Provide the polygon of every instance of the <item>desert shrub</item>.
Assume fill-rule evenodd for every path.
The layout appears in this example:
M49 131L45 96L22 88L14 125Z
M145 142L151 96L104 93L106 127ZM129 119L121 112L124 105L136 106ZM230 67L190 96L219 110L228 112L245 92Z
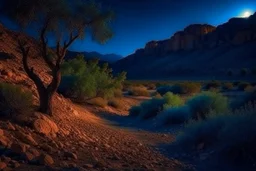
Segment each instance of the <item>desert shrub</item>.
M162 97L162 99L157 98L153 98L153 99L146 101L142 103L141 103L140 107L141 105L141 111L139 115L140 118L143 119L147 119L152 118L156 116L157 116L157 114L163 110L163 107L165 103L165 101Z
M120 100L121 99L115 99L117 98L113 99L112 99L108 101L108 105L117 109L121 109L122 108L122 104Z
M167 92L171 92L175 94L194 94L200 92L201 88L201 85L199 83L195 83L185 82L186 83L181 83L175 84L172 86L163 86L158 88L157 91L159 93L162 95L166 94Z
M243 96L242 96L231 103L231 105L230 105L233 110L236 110L242 108L250 103L255 103L256 101L256 90L251 91L253 92L245 92L247 93Z
M148 89L149 90L155 90L156 88L156 84L152 83L148 83L150 84L145 85Z
M152 97L157 98L162 98L161 94L160 94L157 92L153 92L151 95Z
M250 83L246 82L242 82L238 84L238 90L243 91L248 87L251 86Z
M124 72L113 78L112 71L108 66L108 64L103 64L101 67L98 63L98 60L85 61L83 56L79 56L74 59L69 61L64 62L62 66L62 73L63 77L58 91L66 96L71 97L79 101L85 101L89 99L97 97L101 97L106 99L114 97L116 91L121 91L123 83L126 77L126 73Z
M205 89L207 90L218 89L221 87L221 82L217 81L212 81L210 82L205 85Z
M119 98L123 97L123 93L121 89L117 89L115 90L114 91L114 97Z
M135 117L136 115L136 117L139 116L140 113L142 109L141 106L134 106L130 108L129 111L129 116Z
M170 107L177 107L182 105L183 103L183 102L178 95L174 95L171 93L167 93L164 97L160 98L154 98L150 100L142 102L140 105L141 106L132 107L130 110L130 115L133 116L138 116L142 119L149 119L154 117L158 115L158 113Z
M250 85L246 87L244 91L247 92L254 92L256 90L256 86L255 86Z
M205 121L201 120L202 121L193 122L189 123L182 132L177 136L177 140L176 141L183 149L188 150L193 150L197 149L198 145L203 144L204 144L204 146L208 147L212 145L217 142L220 129L224 126L224 121L226 116L222 116L222 117L211 119L209 119Z
M206 120L197 122L193 122L187 125L183 132L177 137L176 144L183 149L188 150L197 150L198 144L203 144L203 150L206 150L212 147L217 147L218 152L221 156L225 156L234 161L242 161L254 163L256 159L256 149L255 145L256 141L256 133L255 135L256 127L256 120L255 109L251 109L253 110L235 113L218 115L211 117Z
M88 100L87 101L88 104L100 107L104 108L105 107L108 105L108 101L100 97L98 97Z
M226 90L232 90L234 86L233 85L232 83L224 83L223 85L223 89Z
M183 105L184 103L184 102L179 95L174 95L173 93L169 92L167 93L163 96L163 97L165 101L165 104L163 106L164 109L167 109L173 107L178 107Z
M228 106L229 106L227 97L224 97L222 94L213 92L204 92L200 94L193 97L189 100L188 99L187 104L189 107L192 115L192 119L197 119L195 120L202 119L206 119L207 115L211 113L212 112L220 113L225 112L228 110Z
M163 95L167 93L168 92L172 92L172 86L164 85L166 86L161 86L157 88L157 92L161 95Z
M159 124L163 125L178 124L182 124L186 122L190 119L190 112L188 106L183 106L181 107L177 107L169 108L163 111L157 115L157 119Z
M132 87L128 92L129 95L136 96L144 96L149 97L150 95L150 94L146 87Z
M25 91L24 91L18 86L4 83L0 83L0 118L13 119L14 121L21 122L26 119L30 117L32 112L32 103L33 105L32 93Z
M190 94L188 95L194 94L200 92L201 88L201 85L199 83L195 83L185 82L186 83L181 83L173 85L172 88L171 92L173 92L175 94Z

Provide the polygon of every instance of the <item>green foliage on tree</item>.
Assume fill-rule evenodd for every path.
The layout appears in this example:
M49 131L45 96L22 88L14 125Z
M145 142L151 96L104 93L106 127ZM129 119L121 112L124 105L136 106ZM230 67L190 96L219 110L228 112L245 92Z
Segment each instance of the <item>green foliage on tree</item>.
M115 77L112 75L112 71L109 67L107 63L100 66L98 60L93 60L85 61L83 56L78 56L74 59L69 61L64 62L62 66L62 70L63 76L61 84L59 90L61 92L65 95L77 99L75 100L83 101L87 100L91 98L100 97L107 99L113 97L116 91L122 89L122 84L126 78L126 74L124 71Z

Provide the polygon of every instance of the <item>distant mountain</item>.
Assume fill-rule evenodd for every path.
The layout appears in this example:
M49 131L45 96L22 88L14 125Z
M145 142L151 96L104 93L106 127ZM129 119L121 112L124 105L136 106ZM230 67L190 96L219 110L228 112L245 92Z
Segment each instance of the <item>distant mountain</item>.
M86 59L91 59L96 58L100 60L102 62L104 62L113 63L123 58L122 56L114 54L106 54L104 55L97 52L82 52L68 51L66 55L66 59L71 59L75 57L79 54L80 54L84 55Z
M128 72L128 78L135 79L168 79L205 78L217 78L227 76L227 71L232 71L235 75L239 75L241 68L246 68L250 69L256 67L256 13L248 18L232 18L226 23L217 27L212 26L210 25L194 24L187 27L182 31L175 33L171 38L160 41L152 41L146 44L144 48L138 49L135 53L124 58L113 64L113 68L116 73L123 70Z

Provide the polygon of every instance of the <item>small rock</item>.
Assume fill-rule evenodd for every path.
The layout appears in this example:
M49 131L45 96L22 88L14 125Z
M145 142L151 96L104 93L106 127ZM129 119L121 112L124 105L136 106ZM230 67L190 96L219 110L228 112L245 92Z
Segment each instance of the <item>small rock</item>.
M4 132L1 128L0 131L0 136L4 136Z
M0 136L0 148L2 146L3 147L7 147L9 145L10 141L7 137L3 136Z
M34 140L35 139L31 136L33 135L29 135L19 131L17 133L16 131L16 136L24 142L31 145L36 146L39 144Z
M27 151L36 157L40 156L40 152L34 148L29 148Z
M8 157L4 156L2 156L1 158L1 162L2 161L6 163L9 163L12 159Z
M13 143L11 146L11 150L16 153L21 154L21 153L25 153L28 147L29 146L23 143Z
M7 166L7 164L3 162L0 162L0 170L2 170L6 168Z
M91 164L85 164L84 163L83 168L89 169L95 167Z
M7 122L5 126L6 129L11 131L15 131L16 129L13 125L12 123L8 122Z
M10 71L6 70L2 70L1 75L7 76L8 77L12 77L13 75L14 74Z
M74 163L70 163L68 166L70 167L68 168L76 168L78 166Z
M64 147L63 143L59 142L59 144L58 142L59 148L63 148Z
M9 167L16 168L20 167L20 165L17 161L13 160L11 160L9 164L11 166Z
M110 145L106 144L103 145L107 148L110 148Z
M54 164L54 161L52 157L46 154L42 154L39 158L39 163L40 165L44 165L49 166Z
M35 157L34 155L28 152L26 152L22 154L22 157L24 160L29 162L33 160Z
M78 159L77 155L71 152L64 152L64 157L73 159L77 160Z
M49 153L53 152L53 148L50 146L46 144L42 144L41 146L40 144L41 149L42 149L47 152Z

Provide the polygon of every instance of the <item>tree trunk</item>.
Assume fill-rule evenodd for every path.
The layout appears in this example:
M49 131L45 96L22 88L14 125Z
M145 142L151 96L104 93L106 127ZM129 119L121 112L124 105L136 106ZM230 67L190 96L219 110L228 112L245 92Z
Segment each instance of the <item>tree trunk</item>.
M54 92L50 92L46 90L48 89L43 89L45 90L37 91L39 92L40 104L39 111L46 114L51 115L53 114L52 107L52 100Z

